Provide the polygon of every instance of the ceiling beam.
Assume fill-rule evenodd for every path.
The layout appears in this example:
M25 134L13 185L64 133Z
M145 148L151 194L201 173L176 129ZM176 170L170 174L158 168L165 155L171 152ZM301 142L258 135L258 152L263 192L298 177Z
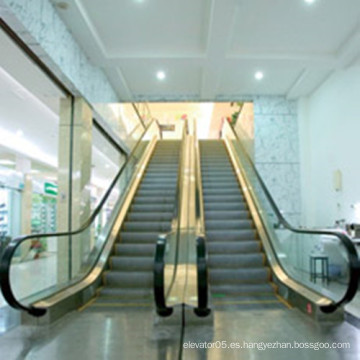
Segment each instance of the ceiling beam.
M234 1L212 0L209 24L207 43L206 60L203 65L201 87L200 92L202 98L215 98L222 78L223 67L221 64L225 57L230 45L233 35L235 22L238 12L239 6L234 6Z
M341 45L336 55L336 63L337 61L336 69L340 69L345 68L349 66L357 59L360 54L360 25L359 23L351 34Z

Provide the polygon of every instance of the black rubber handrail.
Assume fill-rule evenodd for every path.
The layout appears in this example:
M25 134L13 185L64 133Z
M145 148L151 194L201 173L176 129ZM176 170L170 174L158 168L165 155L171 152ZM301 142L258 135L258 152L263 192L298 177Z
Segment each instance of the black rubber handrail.
M134 155L142 141L143 137L147 132L153 122L151 122L145 129L141 137L127 159L113 180L99 203L90 217L79 229L72 231L51 233L33 234L18 237L10 241L10 242L3 252L0 262L0 285L4 298L10 306L16 309L25 311L34 316L38 317L46 314L47 309L24 305L17 300L12 290L10 279L10 269L13 256L16 250L23 242L31 239L35 239L53 237L58 237L73 236L81 233L88 228L89 228L98 215L127 166L134 156ZM96 261L92 267L78 282L83 281L93 269L97 261ZM97 259L99 258L101 251L100 251ZM63 291L64 289L58 290Z
M198 306L194 310L195 314L200 317L205 317L209 315L211 311L208 306L208 273L207 258L206 243L205 238L201 236L197 238L196 246L197 256L197 280L198 302Z
M348 287L343 297L338 301L330 305L322 306L320 308L323 312L328 313L334 312L339 307L351 301L357 292L359 282L360 270L360 263L355 246L349 237L345 234L341 232L328 230L314 230L298 228L293 227L284 217L275 202L268 189L257 170L252 160L245 149L239 137L233 127L228 124L234 135L241 150L242 154L246 159L254 172L256 177L259 182L261 187L264 192L266 197L269 202L281 225L288 230L295 233L313 235L327 235L337 237L343 245L348 253L349 259L349 266L350 274Z
M160 234L157 241L156 246L154 262L154 270L153 274L154 282L153 288L156 311L159 316L166 317L171 315L174 308L166 307L166 300L171 291L176 278L178 258L178 253L180 237L180 227L181 205L180 193L182 174L183 150L183 142L188 131L188 125L186 120L185 122L182 135L181 151L180 149L178 168L178 175L176 189L174 212L172 222L176 224L176 229L174 229L167 234ZM165 291L165 251L168 240L168 236L176 232L175 237L176 235L175 246L176 246L174 264L175 266L167 293Z
M199 145L197 137L196 125L193 130L194 132L194 139L197 145L196 152L196 161L195 166L196 175L195 207L195 211L197 223L197 236L196 244L197 266L197 289L198 305L194 310L195 314L201 317L208 316L211 312L208 302L209 300L208 261L206 243L206 238L204 234L204 216L202 184L202 179L200 162Z
M159 316L166 317L170 316L173 312L173 308L166 306L165 283L165 261L164 261L166 245L166 237L159 237L156 244L155 257L154 266L154 270L153 274L154 276L154 296L156 307L156 311Z

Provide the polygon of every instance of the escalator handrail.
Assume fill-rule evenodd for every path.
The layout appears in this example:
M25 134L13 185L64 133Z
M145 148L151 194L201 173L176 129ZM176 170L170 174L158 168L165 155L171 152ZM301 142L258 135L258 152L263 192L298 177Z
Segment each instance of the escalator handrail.
M208 300L209 285L208 278L208 261L206 243L206 237L204 233L205 226L204 225L205 221L204 214L202 180L200 161L199 144L197 137L197 130L195 125L193 130L194 134L195 148L195 157L196 155L195 168L196 173L195 176L195 203L195 210L197 222L197 237L196 244L197 266L197 287L198 305L194 310L195 314L201 317L209 315L211 311L209 307Z
M180 197L182 178L182 166L184 154L183 153L183 146L187 132L188 134L188 126L187 121L185 121L182 133L181 148L179 156L178 171L178 175L176 188L175 203L172 223L176 223L176 229L173 229L166 234L159 235L156 245L154 263L154 269L153 273L154 283L153 287L155 304L157 314L163 317L171 315L174 308L166 306L166 300L171 291L175 281L177 271L178 255L180 236L181 201ZM167 293L165 290L165 260L166 248L168 241L168 237L175 232L176 233L175 248L176 246L174 263L175 267L171 278L169 287Z
M360 273L360 263L355 246L354 245L349 236L342 232L333 230L309 229L297 228L291 225L284 217L275 202L252 160L245 149L238 135L233 127L227 123L235 137L241 149L243 155L250 165L259 183L278 219L280 224L282 225L288 230L295 233L313 235L325 235L337 237L343 245L348 253L349 257L349 261L350 277L348 287L344 295L340 300L329 305L323 306L320 308L325 312L333 312L339 307L351 301L357 292Z
M58 237L73 236L81 233L91 226L91 225L98 215L127 166L130 162L148 130L153 123L153 120L145 129L141 137L113 180L99 203L92 214L78 230L60 232L25 235L17 237L10 241L10 242L3 252L0 262L0 287L2 290L3 295L8 304L12 307L16 309L25 311L34 316L41 316L46 313L46 309L42 309L31 306L26 306L20 303L16 298L12 290L10 282L10 269L13 256L16 250L23 242L31 239L35 239L53 237ZM95 265L86 274L77 282L81 282L91 271ZM99 254L100 257L101 250Z
M164 260L166 248L166 237L159 236L156 244L154 266L154 296L156 308L156 311L159 316L165 317L170 316L173 312L173 308L166 305L165 284L165 262Z
M198 302L198 306L194 310L195 314L201 317L205 317L210 314L211 310L208 306L208 274L207 257L206 242L205 237L201 236L197 238L196 244L197 262L197 280Z

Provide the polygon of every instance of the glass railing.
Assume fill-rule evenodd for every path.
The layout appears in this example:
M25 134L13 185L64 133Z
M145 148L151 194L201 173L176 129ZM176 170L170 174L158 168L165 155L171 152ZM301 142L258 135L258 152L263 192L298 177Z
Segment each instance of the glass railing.
M185 122L183 127L181 139L181 148L179 154L178 176L177 179L176 191L171 231L166 234L160 234L156 245L154 269L154 295L156 310L159 315L165 317L171 315L173 311L172 305L178 301L178 296L170 303L170 299L176 280L179 258L179 251L181 232L182 194L183 172L184 155L186 143L185 138L188 131L187 122Z
M31 304L59 292L81 281L92 271L100 257L122 205L133 179L138 172L141 158L151 144L151 140L159 137L159 129L157 124L154 120L147 127L131 153L114 178L106 192L88 220L78 229L71 232L64 232L37 234L19 237L12 240L3 253L0 264L0 278L1 288L6 301L14 308L26 311L35 316L42 316L47 309L34 308ZM56 245L57 253L49 259L45 256L35 261L20 261L14 256L18 248L24 246L33 248L40 242ZM84 252L84 248L89 250Z
M350 238L345 233L327 230L311 230L293 227L284 217L279 209L252 161L235 130L226 121L223 127L222 136L232 150L240 166L245 188L251 195L266 231L278 263L289 278L294 280L304 288L312 291L330 300L330 304L322 307L323 311L331 312L339 306L348 302L353 298L357 290L359 275L359 262L356 250Z

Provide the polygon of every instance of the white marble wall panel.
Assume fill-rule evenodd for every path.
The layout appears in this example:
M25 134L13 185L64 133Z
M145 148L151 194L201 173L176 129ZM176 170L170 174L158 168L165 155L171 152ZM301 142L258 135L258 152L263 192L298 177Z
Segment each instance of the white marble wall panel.
M82 50L59 16L49 0L0 0L0 10L3 18L22 39L60 79L74 94L84 96L90 103L101 102L117 102L119 99L103 71L98 67L93 65Z
M279 207L283 211L286 218L296 226L299 222L301 207L300 182L299 145L299 135L297 121L297 108L295 102L289 101L282 97L273 97L266 96L262 97L254 97L254 125L255 133L254 140L255 164L263 179Z

